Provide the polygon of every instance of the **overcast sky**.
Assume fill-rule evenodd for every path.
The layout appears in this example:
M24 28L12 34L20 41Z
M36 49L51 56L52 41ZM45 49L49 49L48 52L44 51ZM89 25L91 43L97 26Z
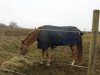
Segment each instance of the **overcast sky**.
M96 9L100 9L100 0L0 0L0 23L4 23L8 25L11 21L16 22L20 27L31 28L38 27L42 25L48 25L71 26L75 26L82 30L86 29L87 30L91 30L92 18L93 10Z

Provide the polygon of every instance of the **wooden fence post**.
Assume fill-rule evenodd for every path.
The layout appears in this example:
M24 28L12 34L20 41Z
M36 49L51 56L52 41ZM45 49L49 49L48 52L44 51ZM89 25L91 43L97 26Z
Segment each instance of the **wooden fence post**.
M90 46L89 57L88 68L87 75L95 75L95 70L94 72L95 68L95 64L96 52L96 40L98 31L99 21L99 10L94 10L93 12L93 16L92 27L91 40Z

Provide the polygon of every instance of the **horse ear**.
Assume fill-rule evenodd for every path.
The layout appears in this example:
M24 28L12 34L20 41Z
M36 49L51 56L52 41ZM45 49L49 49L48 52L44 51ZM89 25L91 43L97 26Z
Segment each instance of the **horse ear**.
M22 43L24 43L24 40L22 40Z

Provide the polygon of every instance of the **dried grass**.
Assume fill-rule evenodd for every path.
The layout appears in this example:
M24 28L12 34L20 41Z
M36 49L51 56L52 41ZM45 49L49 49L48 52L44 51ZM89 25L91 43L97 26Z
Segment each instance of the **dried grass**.
M5 61L7 62L2 63L1 68L7 69L13 71L23 71L27 69L29 69L29 68L32 64L32 62L27 60L27 59L21 56L14 56L11 60Z

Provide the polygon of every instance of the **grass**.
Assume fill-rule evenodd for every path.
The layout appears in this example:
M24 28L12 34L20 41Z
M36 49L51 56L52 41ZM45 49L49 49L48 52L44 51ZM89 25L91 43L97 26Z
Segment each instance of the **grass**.
M51 50L50 48L49 50L51 61L51 66L49 68L42 65L39 65L39 63L41 56L41 50L37 48L34 44L31 45L29 49L27 54L24 56L20 56L19 53L19 49L22 38L23 40L27 34L28 33L32 30L26 29L0 29L0 31L4 31L4 32L0 37L0 64L2 68L4 68L15 71L20 72L24 73L22 74L31 75L40 75L41 72L41 75L85 75L86 73L86 69L83 69L75 67L71 67L66 64L70 64L72 58L70 57L71 55L71 51L69 47L70 46L65 46L61 47L63 46L57 47L58 48ZM83 48L84 62L85 62L84 66L87 66L88 64L88 57L90 45L90 41L91 39L90 34L84 34L82 38L83 42ZM98 41L97 49L98 53L97 54L97 61L96 59L97 65L97 69L100 69L98 66L100 62L100 56L99 58L100 50L99 52L100 46L99 48L100 42L99 44L100 40L99 41L100 34L97 39L98 40L97 43Z

